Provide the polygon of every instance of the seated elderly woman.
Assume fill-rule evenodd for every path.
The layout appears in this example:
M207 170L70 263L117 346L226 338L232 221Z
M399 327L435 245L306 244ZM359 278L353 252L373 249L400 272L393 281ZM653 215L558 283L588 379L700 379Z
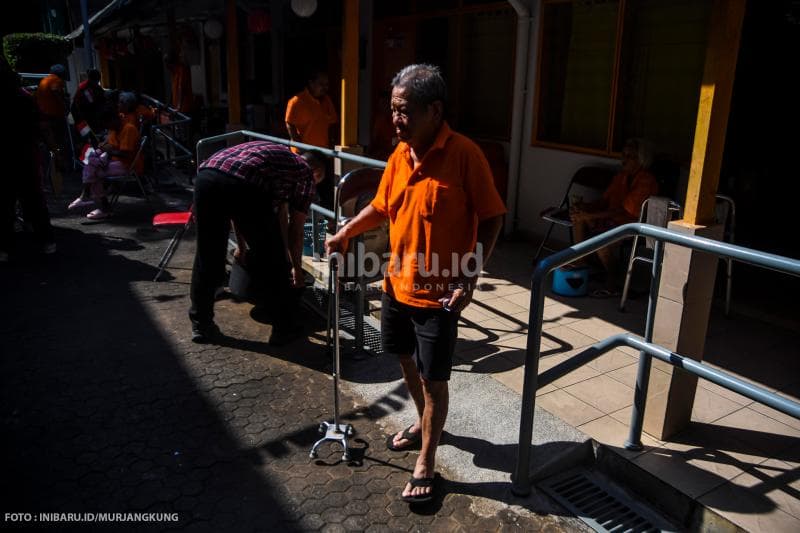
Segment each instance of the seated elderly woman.
M135 110L136 102L135 96L129 97L125 93L121 93L119 101L118 113L113 113L109 118L109 131L106 141L88 155L83 172L82 179L84 186L81 196L69 204L68 208L73 209L94 205L98 206L86 216L91 220L101 220L109 217L111 213L104 178L126 174L129 171L137 150L140 138L138 127L122 118Z
M571 206L570 215L573 225L573 236L576 243L587 238L626 223L638 221L642 205L647 198L658 193L658 184L656 179L648 170L652 160L652 145L643 139L630 139L625 142L622 152L622 169L613 179L610 185L601 198L591 203L579 202ZM609 246L597 251L597 257L607 274L606 281L606 288L594 292L594 296L611 296L619 293L614 286L617 267L615 246ZM581 262L576 262L571 266L576 267L584 266Z

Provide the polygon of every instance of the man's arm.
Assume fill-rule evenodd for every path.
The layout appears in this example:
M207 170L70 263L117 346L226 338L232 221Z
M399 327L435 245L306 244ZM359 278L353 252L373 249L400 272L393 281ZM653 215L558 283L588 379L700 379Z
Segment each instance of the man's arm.
M246 266L247 262L247 244L243 234L234 222L232 220L231 224L236 238L237 247L234 251L233 256L236 261L241 265Z
M286 122L287 131L289 136L292 141L298 142L302 142L299 132L295 125L288 122Z
M293 287L302 287L304 284L304 277L302 265L302 252L304 240L304 225L306 218L306 214L302 212L292 210L289 215L287 231L287 248L292 270L291 271L291 279Z
M480 259L483 266L487 264L489 259L493 252L498 237L503 225L503 215L498 215L479 222L477 230L476 250L481 250L483 255ZM460 312L470 303L476 283L479 272L471 272L469 276L465 273L459 278L458 286L453 292L447 305L449 309L455 312ZM473 270L477 270L475 265L470 265Z
M483 263L485 266L493 252L498 237L503 226L503 216L499 215L479 222L477 230L477 241L482 247L484 252Z
M325 242L326 254L330 255L337 252L344 253L347 251L349 240L354 237L379 225L384 219L386 218L370 204L361 211L357 216L352 219L341 229L333 236Z

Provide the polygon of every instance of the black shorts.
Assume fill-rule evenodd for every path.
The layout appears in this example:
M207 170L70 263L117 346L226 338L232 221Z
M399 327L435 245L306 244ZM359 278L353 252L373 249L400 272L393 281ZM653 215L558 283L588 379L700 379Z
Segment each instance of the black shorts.
M449 381L454 351L457 338L457 326L459 314L442 309L434 309L414 307L397 302L394 298L385 293L382 297L381 322L382 347L384 352L399 357L412 356L420 373L428 381Z

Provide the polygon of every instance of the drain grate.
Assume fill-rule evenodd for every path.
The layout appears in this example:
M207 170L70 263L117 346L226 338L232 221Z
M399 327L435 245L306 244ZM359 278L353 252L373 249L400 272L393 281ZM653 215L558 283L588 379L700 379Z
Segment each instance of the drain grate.
M593 529L600 532L627 532L636 533L645 532L678 531L667 521L637 502L623 491L613 486L597 472L580 469L569 471L547 479L538 484L543 490Z

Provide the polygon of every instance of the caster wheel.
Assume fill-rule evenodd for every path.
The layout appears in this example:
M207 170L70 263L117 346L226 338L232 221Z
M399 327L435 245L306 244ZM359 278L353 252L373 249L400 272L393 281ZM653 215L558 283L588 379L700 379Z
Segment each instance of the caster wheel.
M318 432L321 434L325 434L327 430L326 425L323 423L321 423L318 428Z
M317 458L317 453L314 451L313 451L309 453L309 458L313 459Z
M343 455L342 458L343 461L350 461L351 457L349 453Z
M346 432L346 433L348 437L352 437L355 433L355 431L353 427L352 426L348 426Z

